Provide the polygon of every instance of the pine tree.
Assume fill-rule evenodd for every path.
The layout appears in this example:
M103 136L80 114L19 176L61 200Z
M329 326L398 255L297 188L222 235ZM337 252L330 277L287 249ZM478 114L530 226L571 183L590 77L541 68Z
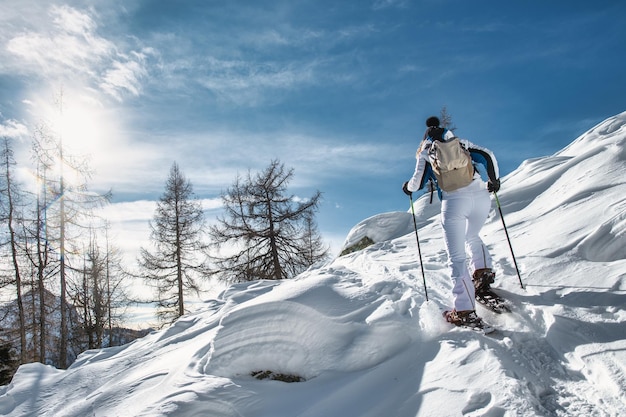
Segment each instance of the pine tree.
M314 224L312 215L316 211L321 195L318 190L309 200L299 202L292 196L286 196L287 186L293 174L293 170L285 170L284 165L275 159L264 171L253 177L250 172L244 182L238 177L231 188L222 197L225 213L224 217L218 219L218 223L210 228L211 245L231 254L212 256L222 279L229 281L247 281L259 279L278 279L291 278L327 255L327 249L322 246Z
M313 211L311 209L305 213L303 220L303 232L302 236L303 242L303 246L307 249L302 254L304 262L303 266L306 268L318 262L325 260L328 256L329 247L323 241L316 224Z
M198 273L204 271L204 260L201 256L203 247L201 239L204 221L200 202L193 199L193 190L191 182L185 178L175 162L171 168L165 187L165 191L158 203L154 218L150 225L151 231L151 241L154 247L153 253L141 247L140 262L147 282L156 289L158 310L157 315L163 324L171 323L185 314L185 296L190 292L199 290L196 280Z
M440 123L441 127L445 128L453 132L456 130L456 126L454 125L452 121L452 117L448 111L446 106L444 105L441 110L440 113Z

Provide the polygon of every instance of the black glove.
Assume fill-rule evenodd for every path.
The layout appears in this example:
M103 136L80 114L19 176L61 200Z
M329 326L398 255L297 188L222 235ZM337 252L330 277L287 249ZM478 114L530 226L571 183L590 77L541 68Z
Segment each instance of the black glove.
M411 197L412 196L412 192L408 190L408 181L404 183L402 189L405 194Z
M494 180L489 180L487 186L488 191L491 192L498 192L500 188L500 180L498 179Z

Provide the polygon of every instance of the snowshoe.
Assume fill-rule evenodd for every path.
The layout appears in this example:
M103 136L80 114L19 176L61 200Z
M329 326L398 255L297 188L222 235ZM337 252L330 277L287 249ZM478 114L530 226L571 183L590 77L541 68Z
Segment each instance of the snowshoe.
M475 289L475 298L479 303L488 309L498 314L511 311L505 299L502 298L491 289L491 285L495 280L495 274L490 268L485 268L483 269L478 269L473 273L473 278Z
M489 289L489 290L480 292L475 294L475 298L477 302L486 308L497 314L512 312L506 300L498 295L493 290Z
M487 334L494 332L495 328L487 324L478 316L474 310L460 311L452 310L448 310L443 312L443 315L446 321L460 327L464 327Z

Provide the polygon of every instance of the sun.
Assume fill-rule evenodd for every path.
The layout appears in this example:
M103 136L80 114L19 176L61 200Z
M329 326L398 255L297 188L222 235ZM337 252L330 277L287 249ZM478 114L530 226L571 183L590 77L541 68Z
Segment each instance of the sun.
M87 172L91 182L95 180L103 180L100 175L103 171L107 173L115 172L121 162L128 162L120 157L121 149L125 149L125 136L121 133L119 117L115 117L115 110L106 106L96 93L84 89L64 87L51 93L39 94L36 100L28 103L32 110L31 114L36 123L42 123L59 149L62 149L64 163L61 167L69 181L73 171L77 171L76 175L80 176L79 170ZM52 97L46 101L43 96Z
M58 135L63 147L72 153L76 153L86 155L90 155L93 157L102 156L105 149L107 132L110 124L106 119L107 114L102 107L90 100L84 98L72 100L65 99L61 106L57 117L58 123Z

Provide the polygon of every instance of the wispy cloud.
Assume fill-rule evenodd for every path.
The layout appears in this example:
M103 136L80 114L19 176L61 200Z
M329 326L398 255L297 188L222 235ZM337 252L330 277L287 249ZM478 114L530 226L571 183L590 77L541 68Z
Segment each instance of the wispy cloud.
M222 60L214 58L208 58L203 69L204 75L199 75L198 83L215 94L220 98L228 100L240 105L255 106L262 100L264 92L268 90L285 90L295 88L300 88L315 82L316 62L293 62L285 64L277 62L264 62L260 63L238 60Z
M185 173L191 180L196 190L216 192L230 185L238 175L244 175L248 170L257 171L265 169L272 159L278 159L290 168L295 168L294 186L319 188L324 184L332 183L345 176L368 178L385 174L406 162L406 156L398 144L391 140L374 143L356 143L353 139L321 132L302 133L296 130L268 131L264 132L226 131L180 137L176 143L164 144L164 152L166 147L177 149L178 163L185 167ZM162 167L159 176L164 181L168 166Z
M19 59L23 69L33 74L53 74L57 76L61 74L91 72L93 67L99 64L105 58L113 54L115 50L114 45L105 39L98 37L95 33L96 25L91 17L68 6L52 6L49 10L49 15L53 23L51 28L42 28L38 31L26 31L10 39L7 44L7 50Z
M394 7L401 8L406 8L409 2L409 0L375 0L373 3L372 8L375 10L390 8Z
M151 33L151 42L158 46L163 80L166 88L176 88L178 93L190 91L200 86L212 94L218 101L246 107L257 107L280 98L287 92L295 92L315 85L343 85L355 82L355 74L346 69L355 58L355 48L380 30L370 23L344 25L336 28L324 26L296 26L284 23L260 29L253 23L249 24L252 29L238 27L235 34L229 27L201 34L182 31L178 33L166 32ZM188 54L189 49L196 43L207 45L204 54ZM223 16L218 20L220 27L226 26L229 18Z
M134 96L140 95L141 91L142 79L148 75L146 63L147 57L153 53L153 49L147 48L140 52L133 52L127 56L122 56L112 61L110 68L104 71L103 80L100 85L104 92L121 101L126 91Z
M150 48L138 48L139 51L121 51L113 41L99 35L98 28L97 15L65 5L60 6L54 5L45 11L52 24L41 27L32 27L13 36L5 42L8 55L2 55L9 62L5 64L9 71L18 71L23 74L42 79L71 80L74 84L80 82L101 87L104 92L119 100L126 94L139 95L141 88L141 80L146 76L148 71L146 59L152 52Z

